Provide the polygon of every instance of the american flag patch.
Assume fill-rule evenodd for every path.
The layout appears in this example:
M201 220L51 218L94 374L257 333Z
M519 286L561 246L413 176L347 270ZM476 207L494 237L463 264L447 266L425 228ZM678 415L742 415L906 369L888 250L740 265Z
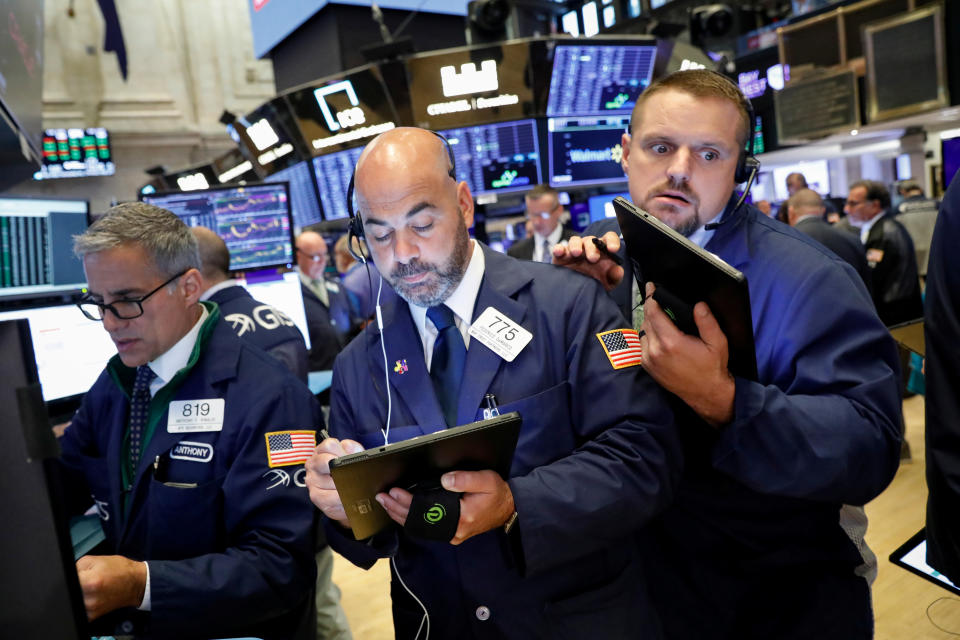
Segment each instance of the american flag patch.
M641 364L642 358L642 352L640 338L637 331L630 329L619 329L596 334L614 369L619 369Z
M302 464L313 454L316 446L315 431L301 430L303 431L284 431L265 433L268 462L270 467L275 467Z

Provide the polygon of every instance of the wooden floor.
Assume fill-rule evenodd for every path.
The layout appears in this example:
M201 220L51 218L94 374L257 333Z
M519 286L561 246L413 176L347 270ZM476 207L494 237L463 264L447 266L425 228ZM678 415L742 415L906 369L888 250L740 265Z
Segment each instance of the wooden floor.
M923 397L916 396L904 402L904 412L907 424L907 437L913 456L912 461L902 463L895 479L887 490L867 506L866 511L870 520L867 541L879 559L879 574L873 588L877 640L942 640L960 635L960 598L890 563L887 559L892 551L923 527L926 498L923 449ZM371 571L362 571L338 556L335 564L334 579L343 591L343 603L356 640L385 640L393 638L390 614L389 583L389 569L385 561L380 561Z

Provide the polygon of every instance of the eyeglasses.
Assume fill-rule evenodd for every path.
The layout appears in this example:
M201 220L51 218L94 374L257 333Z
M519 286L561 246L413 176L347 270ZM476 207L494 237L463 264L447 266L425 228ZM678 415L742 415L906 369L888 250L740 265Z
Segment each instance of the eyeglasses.
M328 256L325 254L313 255L315 254L310 254L297 247L296 251L307 257L314 262L326 262Z
M102 321L106 310L112 312L115 317L122 320L136 319L144 314L142 303L164 287L185 274L187 269L173 276L150 292L139 298L120 299L109 304L97 302L90 298L86 298L77 303L77 306L88 319L95 321Z

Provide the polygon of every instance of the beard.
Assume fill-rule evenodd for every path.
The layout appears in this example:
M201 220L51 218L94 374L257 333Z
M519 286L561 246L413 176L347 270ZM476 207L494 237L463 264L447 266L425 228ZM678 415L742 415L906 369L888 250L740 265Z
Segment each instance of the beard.
M641 207L682 235L688 237L702 226L699 217L699 208L700 200L685 181L681 182L672 181L656 186L648 191L646 198ZM681 208L685 204L680 202L675 206L655 200L656 195L666 191L671 191L680 193L686 198L688 205L692 205L692 211L685 214L680 214Z
M397 263L386 278L397 294L409 303L417 306L429 308L443 303L457 287L464 276L468 263L470 244L469 234L462 216L458 214L458 224L453 241L453 249L445 262L440 265L425 262L415 259L406 264ZM413 284L405 282L402 278L425 273L436 276Z

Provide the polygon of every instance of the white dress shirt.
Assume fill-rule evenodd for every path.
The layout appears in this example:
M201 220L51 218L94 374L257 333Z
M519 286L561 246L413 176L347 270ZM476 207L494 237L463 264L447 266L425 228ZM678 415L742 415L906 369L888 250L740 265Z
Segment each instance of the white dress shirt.
M485 264L482 248L471 238L472 254L462 280L450 295L443 303L454 312L456 325L463 338L465 347L469 348L469 328L471 324L474 308L485 270ZM428 320L426 307L409 304L410 312L422 341L426 366L429 372L431 364L433 348L438 332L432 322Z
M552 247L560 242L562 235L562 226L559 222L552 232L546 236L542 236L534 232L534 251L532 257L532 261L543 262L544 241L547 240L547 246Z

